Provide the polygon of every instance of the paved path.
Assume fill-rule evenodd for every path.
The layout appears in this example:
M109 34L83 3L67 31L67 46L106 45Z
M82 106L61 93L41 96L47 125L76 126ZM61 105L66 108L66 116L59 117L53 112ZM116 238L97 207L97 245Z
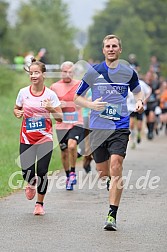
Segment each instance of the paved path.
M60 172L52 185L53 179L49 185L49 191L46 197L45 204L46 216L33 216L32 213L34 206L36 200L30 201L25 199L24 191L17 192L10 196L0 200L0 252L64 252L102 252L114 251L119 252L153 252L167 252L167 240L166 236L167 226L167 136L160 136L149 142L145 140L134 150L129 149L124 164L124 175L127 176L126 183L119 210L117 223L118 227L118 232L103 231L103 227L106 215L108 211L108 193L105 188L99 189L100 184L96 183L93 187L92 181L96 180L96 172L94 167L88 181L83 185L83 179L87 178L81 167L78 172L79 178L79 182L74 191L70 192L63 189L57 188L63 185L59 178L65 174ZM149 187L158 187L153 189ZM100 187L104 187L103 183ZM140 188L145 186L145 189Z

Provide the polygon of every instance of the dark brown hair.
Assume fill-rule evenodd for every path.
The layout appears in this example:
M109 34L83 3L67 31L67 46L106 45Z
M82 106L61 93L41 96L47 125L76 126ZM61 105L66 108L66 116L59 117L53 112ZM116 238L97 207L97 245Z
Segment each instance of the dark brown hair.
M33 65L35 65L39 66L41 71L42 71L42 73L46 72L46 68L45 64L39 61L37 61L33 56L31 59L31 64L28 66L24 67L24 70L28 72L30 71L30 67Z

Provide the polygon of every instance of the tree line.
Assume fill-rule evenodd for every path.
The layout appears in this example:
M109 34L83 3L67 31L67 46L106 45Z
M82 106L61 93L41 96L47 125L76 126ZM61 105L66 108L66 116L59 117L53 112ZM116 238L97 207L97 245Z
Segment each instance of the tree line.
M92 59L94 61L99 61L103 60L102 49L102 41L106 34L116 34L122 38L123 48L122 58L127 60L130 53L135 53L143 71L148 68L150 56L155 55L162 64L163 73L167 75L167 65L166 61L167 57L167 17L166 13L167 7L167 0L139 0L107 0L103 10L98 11L94 16L92 24L87 31L87 43L84 48L83 56L84 60ZM24 53L30 50L37 52L40 48L46 48L48 51L49 63L58 64L65 60L71 60L75 62L78 60L78 49L75 43L76 35L78 30L70 24L69 7L61 0L30 0L22 3L17 14L17 23L13 26L7 22L7 11L8 5L4 0L0 0L0 56L7 57L11 63L16 53Z

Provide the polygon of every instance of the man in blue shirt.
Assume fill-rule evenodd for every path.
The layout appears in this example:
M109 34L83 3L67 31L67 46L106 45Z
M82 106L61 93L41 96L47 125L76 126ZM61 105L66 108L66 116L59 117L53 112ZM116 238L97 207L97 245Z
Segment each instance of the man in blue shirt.
M121 39L115 35L107 35L103 40L103 46L102 50L105 58L104 62L95 65L89 68L87 72L84 76L78 88L74 99L76 104L91 109L90 120L90 126L91 132L90 137L91 147L94 159L96 163L96 167L101 177L108 176L110 177L109 195L109 203L110 201L109 211L104 228L106 230L117 230L116 223L116 217L118 208L120 201L123 188L122 173L122 169L123 161L126 155L126 151L130 133L129 128L129 115L127 107L127 101L128 89L133 92L136 102L136 111L141 114L144 110L143 105L143 99L138 77L136 72L124 60L120 60L119 58L122 51ZM92 100L87 100L84 96L88 89L91 89L92 95Z

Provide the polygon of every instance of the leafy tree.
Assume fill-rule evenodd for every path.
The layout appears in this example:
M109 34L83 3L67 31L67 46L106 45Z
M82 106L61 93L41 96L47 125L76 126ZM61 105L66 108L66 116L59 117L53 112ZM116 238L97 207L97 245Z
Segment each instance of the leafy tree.
M10 30L10 39L13 43L11 53L15 50L15 55L18 51L18 48L23 53L30 51L34 51L36 55L40 48L46 48L48 52L48 58L50 63L59 64L61 61L66 59L70 60L74 60L77 58L77 54L75 48L73 44L73 39L75 31L72 27L70 27L68 19L69 19L67 5L60 0L30 0L26 3L22 3L18 13L18 20L15 27ZM11 56L14 57L14 55Z
M135 53L143 71L145 71L148 67L150 56L154 54L158 57L160 61L164 62L167 58L166 41L167 28L166 24L167 18L166 12L167 6L167 0L162 0L158 1L154 0L139 0L141 1L133 0L119 0L115 1L111 0L108 0L104 9L100 12L95 15L93 19L93 25L89 28L88 35L88 42L85 51L85 58L91 58L95 60L103 60L102 50L99 49L102 47L101 43L104 37L108 34L116 34L121 37L123 44L123 51L122 58L127 59L129 53Z
M1 0L0 1L0 55L3 54L3 50L4 40L5 35L7 31L8 23L6 18L7 14L7 11L8 5L5 1Z
M167 25L167 17L166 13L167 9L167 0L158 0L160 1L153 0L149 0L145 1L145 0L138 1L132 0L132 3L134 7L135 12L140 16L141 20L143 20L145 26L145 30L149 37L151 41L151 53L152 55L156 55L161 61L165 62L167 57L166 43Z
M130 16L128 19L124 17L122 19L122 23L117 30L117 32L122 40L123 46L123 50L122 55L123 59L129 60L128 59L129 54L134 53L136 56L141 68L143 72L147 71L148 67L149 67L150 49L150 45L151 43L149 39L147 34L144 29L144 25L142 21L140 20L138 16L132 17ZM131 28L134 27L136 31L134 34L134 29ZM144 41L144 43L141 42Z

